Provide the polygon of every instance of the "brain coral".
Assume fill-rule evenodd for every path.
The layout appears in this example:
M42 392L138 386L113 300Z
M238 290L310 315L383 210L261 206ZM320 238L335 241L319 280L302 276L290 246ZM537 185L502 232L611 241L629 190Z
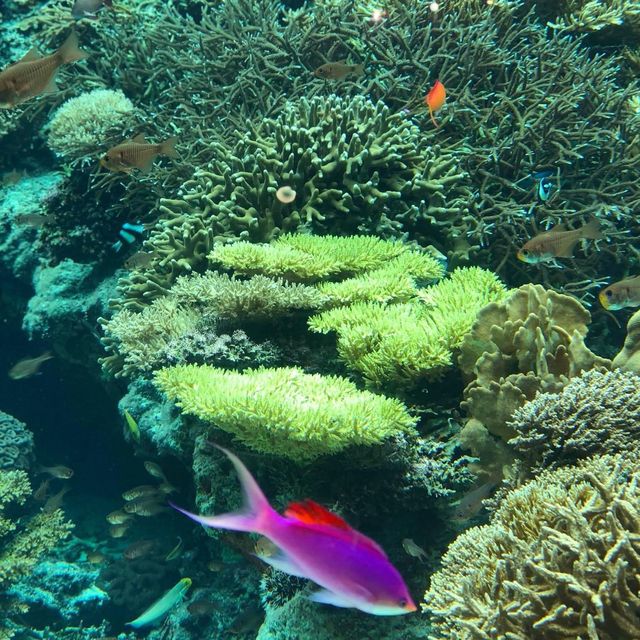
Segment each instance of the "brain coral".
M432 578L423 608L433 615L435 638L461 640L638 640L640 625L640 464L637 446L631 456L610 455L588 459L577 466L548 471L505 497L487 525L471 528L456 539L444 556L442 567Z
M516 411L508 424L518 435L509 442L515 449L519 458L529 471L535 473L547 468L555 468L574 463L578 460L595 454L624 452L632 449L640 440L640 376L619 370L610 371L592 370L572 379L559 394L541 393Z
M96 89L68 100L55 111L48 125L48 146L59 155L70 160L97 153L101 149L108 148L112 143L120 140L125 130L132 125L135 117L135 106L122 92L108 89Z
M322 455L339 451L351 445L370 445L379 443L392 436L412 432L415 422L401 402L359 389L345 378L305 374L298 368L260 369L240 373L207 366L184 365L162 369L154 375L157 386L180 405L184 413L194 415L221 429L232 433L253 449L286 457L302 463Z
M0 411L0 469L28 469L30 465L33 454L33 434L27 429L25 424L10 415Z

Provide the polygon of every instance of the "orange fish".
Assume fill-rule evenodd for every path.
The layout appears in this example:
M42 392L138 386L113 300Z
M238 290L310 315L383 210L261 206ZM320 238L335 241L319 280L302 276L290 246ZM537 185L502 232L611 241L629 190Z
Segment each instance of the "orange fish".
M552 260L556 258L573 258L573 251L577 243L583 239L601 239L603 235L600 229L600 224L597 219L593 219L587 224L575 230L567 230L564 225L557 225L550 230L540 234L529 240L517 253L518 259L529 264L535 264Z
M618 310L629 307L636 307L640 306L640 275L614 283L603 290L599 294L599 299L601 304L605 309L612 310Z
M356 64L354 65L348 64L346 60L343 60L335 62L329 62L322 65L314 71L314 75L317 77L330 80L343 80L347 75L352 74L361 75L364 71L364 66L361 64Z
M444 86L440 80L436 80L433 86L424 98L425 105L429 108L429 114L434 126L439 127L434 117L434 113L438 111L445 103L446 99L446 91Z
M164 155L174 158L178 156L175 148L176 138L172 137L161 143L157 144L148 143L142 133L130 141L122 143L110 149L100 161L101 165L111 171L118 171L129 173L134 169L138 169L147 174L151 169L153 162L158 155Z
M31 49L20 61L11 65L0 73L0 108L12 108L40 94L56 91L55 78L58 70L62 65L86 58L87 54L79 49L77 36L73 31L61 47L53 54L46 56L41 56L35 49Z

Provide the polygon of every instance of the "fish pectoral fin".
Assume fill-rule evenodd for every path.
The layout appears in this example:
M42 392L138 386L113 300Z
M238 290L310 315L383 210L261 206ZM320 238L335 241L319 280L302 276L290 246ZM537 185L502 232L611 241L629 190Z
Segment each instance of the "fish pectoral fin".
M573 252L575 247L575 243L571 243L573 244L563 247L559 247L555 255L556 258L570 258L574 257Z
M266 556L256 554L256 556L269 565L290 575L303 578L307 578L307 576L301 568L288 556L280 549L279 552L274 555Z
M142 163L139 167L140 171L144 174L148 174L151 170L153 166L154 157L150 157Z
M354 608L355 604L349 599L339 594L325 589L322 589L309 595L308 599L314 602L322 603L344 608Z

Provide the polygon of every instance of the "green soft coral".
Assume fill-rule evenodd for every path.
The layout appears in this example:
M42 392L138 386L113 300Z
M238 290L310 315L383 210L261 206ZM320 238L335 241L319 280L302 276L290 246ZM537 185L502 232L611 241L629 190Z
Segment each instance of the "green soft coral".
M393 436L414 432L415 421L400 401L361 390L342 377L310 375L297 368L259 369L241 373L205 366L186 365L162 369L154 375L157 386L176 402L185 414L194 415L216 427L233 434L241 441L257 451L283 456L302 463L324 455L340 451L351 445L375 445Z
M416 293L416 297L408 302L399 304L387 304L376 302L363 302L344 307L338 307L312 317L309 322L310 329L319 333L338 332L338 353L350 368L360 373L369 384L379 387L389 384L402 385L414 385L420 381L437 379L452 364L453 352L459 348L465 335L470 331L478 311L490 302L502 299L508 291L493 273L476 267L456 269L448 279Z

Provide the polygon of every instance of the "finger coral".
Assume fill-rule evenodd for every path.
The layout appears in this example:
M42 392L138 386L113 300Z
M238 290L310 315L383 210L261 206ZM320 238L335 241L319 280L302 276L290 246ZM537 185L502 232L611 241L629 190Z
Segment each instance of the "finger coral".
M629 456L609 455L588 459L575 466L545 472L536 479L506 495L488 525L471 528L457 538L443 557L442 568L432 576L423 607L432 617L434 634L430 637L451 640L526 640L544 639L637 640L640 626L638 595L640 591L640 464L635 447Z
M305 374L297 368L261 369L240 373L204 366L187 365L162 369L155 374L155 384L187 414L194 415L216 427L233 434L241 441L255 450L286 457L300 463L341 450L351 445L370 445L377 444L394 435L413 432L415 422L401 402L359 389L345 378Z
M47 144L54 152L68 160L75 160L90 156L94 156L101 150L105 150L117 142L121 141L124 134L135 122L135 106L122 92L108 89L96 89L70 99L61 105L53 114L47 128Z
M640 440L640 376L619 370L611 371L592 370L572 379L559 394L541 393L514 412L508 424L517 434L509 443L515 449L523 471L528 475L534 475L544 469L551 469L572 464L583 458L602 453L620 453L633 450Z

